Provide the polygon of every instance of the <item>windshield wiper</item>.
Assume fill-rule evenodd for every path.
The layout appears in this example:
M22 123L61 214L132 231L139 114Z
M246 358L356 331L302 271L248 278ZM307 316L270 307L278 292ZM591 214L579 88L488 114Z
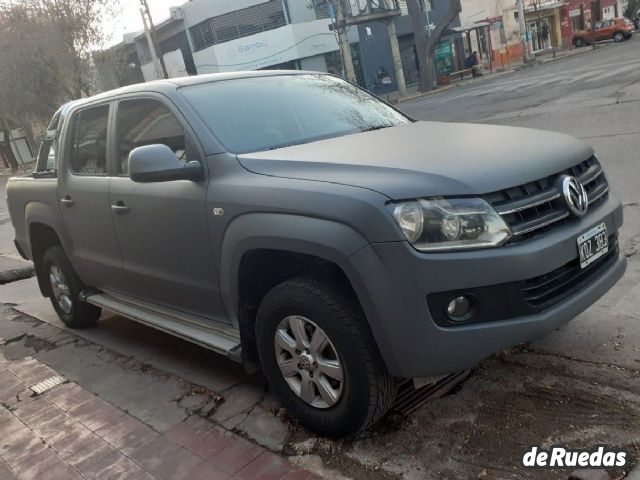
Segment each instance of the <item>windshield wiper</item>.
M393 127L395 125L380 125L376 126L373 126L365 128L360 130L362 132L368 132L382 129L387 128Z

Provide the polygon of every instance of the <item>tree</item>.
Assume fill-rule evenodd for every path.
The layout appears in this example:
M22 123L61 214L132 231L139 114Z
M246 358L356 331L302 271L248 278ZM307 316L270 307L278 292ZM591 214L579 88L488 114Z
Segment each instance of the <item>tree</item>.
M23 125L31 132L36 128L43 128L57 107L70 100L93 94L95 80L91 66L90 50L100 45L104 37L101 26L104 17L112 6L110 0L10 0L0 4L0 120L5 124Z
M634 20L638 15L638 11L640 10L640 0L628 0L627 5L623 12L624 17Z
M462 10L461 4L461 0L450 0L447 12L440 18L435 27L430 33L428 37L426 36L423 12L420 6L419 0L406 0L407 6L412 19L412 24L419 68L419 80L418 91L423 92L432 91L434 80L433 70L434 72L433 62L434 52L437 45L440 41L446 28L452 23Z
M591 33L590 35L592 48L595 50L596 49L595 30L595 23L601 19L602 10L601 9L601 0L592 0L591 5L591 10L590 27Z

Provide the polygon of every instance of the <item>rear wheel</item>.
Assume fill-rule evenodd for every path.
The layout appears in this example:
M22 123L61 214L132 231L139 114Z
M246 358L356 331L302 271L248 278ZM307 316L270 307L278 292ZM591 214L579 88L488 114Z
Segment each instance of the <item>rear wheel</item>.
M623 33L621 32L617 32L614 36L614 41L619 43L620 42L624 41L625 37Z
M42 274L48 287L50 300L56 312L65 325L74 328L83 328L93 326L101 314L101 309L93 305L80 301L79 296L83 288L82 283L74 270L61 246L57 245L47 249L43 257Z
M264 372L271 386L286 408L307 428L323 436L338 437L353 435L378 421L391 406L397 392L397 381L388 374L360 309L350 298L338 289L322 281L306 277L300 277L285 282L272 289L264 298L259 308L256 326L257 346Z
M578 48L580 48L584 46L585 44L584 40L581 38L576 38L574 41L575 46Z

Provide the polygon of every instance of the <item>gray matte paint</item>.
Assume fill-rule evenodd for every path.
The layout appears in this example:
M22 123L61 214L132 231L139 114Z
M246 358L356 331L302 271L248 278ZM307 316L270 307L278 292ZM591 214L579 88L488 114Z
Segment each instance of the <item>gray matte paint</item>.
M539 315L453 329L440 328L431 320L426 303L427 293L526 279L549 271L577 257L576 236L604 220L611 234L622 226L622 206L613 196L588 213L534 239L500 248L465 252L428 254L416 252L405 240L389 212L388 200L437 195L462 195L485 193L532 181L577 164L592 155L592 149L566 135L514 128L425 122L237 157L225 152L179 94L180 86L237 77L294 74L290 72L252 72L184 78L128 87L69 105L69 112L88 104L140 96L160 98L172 108L196 141L207 180L200 182L180 181L138 185L127 178L111 177L108 199L102 194L91 197L92 179L74 178L78 185L70 184L64 158L58 172L59 180L12 177L7 187L8 203L18 243L27 256L31 255L28 226L38 221L53 227L82 279L93 287L92 279L100 278L109 291L121 288L142 303L157 305L158 312L172 306L176 320L195 313L218 325L238 325L238 267L244 254L258 248L282 249L313 255L335 263L343 270L357 294L390 373L402 377L438 374L470 366L494 351L543 335L574 317L605 293L621 276L626 265L624 257L583 290ZM74 223L64 223L59 198L70 185L77 200L100 203L82 212ZM111 215L110 205L120 200L132 208L127 215ZM112 237L117 233L120 256L113 252ZM115 157L110 157L109 172L115 174ZM224 215L213 215L213 209L223 209ZM121 274L127 280L115 282ZM101 230L102 238L92 238Z

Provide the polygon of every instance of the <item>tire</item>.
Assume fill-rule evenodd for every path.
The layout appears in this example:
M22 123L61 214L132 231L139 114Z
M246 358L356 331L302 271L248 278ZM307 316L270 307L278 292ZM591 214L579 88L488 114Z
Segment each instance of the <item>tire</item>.
M576 38L574 42L575 46L578 48L580 48L584 46L585 44L584 40L581 38Z
M85 328L93 326L101 315L101 309L93 305L80 301L79 296L84 286L74 270L61 246L57 245L47 249L43 257L42 269L43 281L48 287L49 298L57 314L64 324L71 328Z
M397 382L387 371L368 326L357 304L341 291L323 281L308 277L298 277L280 284L267 293L258 310L256 325L256 335L258 351L263 369L271 387L288 411L299 420L304 427L320 435L335 438L351 436L371 426L384 416L394 401L397 391ZM309 352L314 357L316 383L312 388L316 398L312 404L302 398L288 382L296 383L304 374L313 375L314 370L307 372L297 363L298 372L286 379L278 363L288 364L288 356L295 363L305 360L303 355L296 357L275 344L276 334L293 321L289 318L305 323L307 339L314 339L319 327L328 339L326 349L320 354L313 354L313 342L309 342ZM332 406L325 399L317 385L325 385L331 381L332 392L339 391ZM342 369L342 382L336 381L335 371L325 376L320 366L329 363L335 368L336 362ZM292 334L288 341L295 340Z
M616 32L613 38L615 42L619 43L625 40L625 37L623 33L621 32Z

